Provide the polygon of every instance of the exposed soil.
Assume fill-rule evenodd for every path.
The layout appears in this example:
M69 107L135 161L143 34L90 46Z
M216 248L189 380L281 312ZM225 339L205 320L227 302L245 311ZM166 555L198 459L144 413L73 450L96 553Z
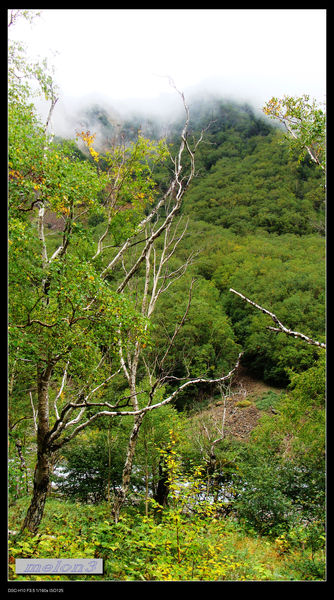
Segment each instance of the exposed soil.
M284 388L278 388L274 386L269 385L260 380L256 379L249 375L245 367L240 366L237 373L234 378L232 388L240 386L246 390L247 394L247 399L253 401L261 397L265 392L272 391L278 394L281 392L285 391Z
M248 438L251 432L256 426L260 417L264 414L264 411L257 408L255 404L256 400L261 398L267 391L273 391L278 394L283 391L282 389L267 385L263 381L255 379L249 375L243 367L240 367L229 392L229 396L226 395L225 402L225 431L226 437L230 436L244 440ZM221 422L223 417L224 407L224 398L219 399L216 397L207 408L201 412L201 414L210 416L216 420ZM245 401L246 406L238 406L238 403L242 403Z
M63 217L58 217L55 213L50 211L46 211L45 214L45 223L48 229L50 229L53 231L61 232L64 231L65 223L65 221Z

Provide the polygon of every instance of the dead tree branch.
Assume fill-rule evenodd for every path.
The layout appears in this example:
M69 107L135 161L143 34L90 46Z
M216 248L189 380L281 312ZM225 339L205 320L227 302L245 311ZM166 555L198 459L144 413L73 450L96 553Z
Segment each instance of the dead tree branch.
M278 333L282 332L289 336L296 338L300 338L307 343L321 348L326 349L326 344L312 339L304 334L290 329L284 326L279 320L275 314L262 307L245 296L241 293L231 288L229 291L237 295L242 299L250 304L265 314L269 315L274 322L278 326L276 327L268 326L267 328L272 331Z

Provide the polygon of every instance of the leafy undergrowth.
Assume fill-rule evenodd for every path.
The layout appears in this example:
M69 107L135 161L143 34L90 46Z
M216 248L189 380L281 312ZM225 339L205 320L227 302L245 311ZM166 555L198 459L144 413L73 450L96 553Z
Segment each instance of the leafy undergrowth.
M324 579L323 555L313 555L295 544L291 545L284 535L274 540L246 533L241 526L231 519L215 518L212 513L187 516L171 511L165 511L160 516L144 516L130 509L124 512L117 524L111 522L109 508L106 504L92 505L66 502L51 498L47 502L43 521L37 534L11 534L9 544L9 580L68 580L183 581L203 581L320 580ZM15 575L15 558L102 558L104 562L104 575ZM27 499L21 499L10 510L10 530L18 530L28 503Z

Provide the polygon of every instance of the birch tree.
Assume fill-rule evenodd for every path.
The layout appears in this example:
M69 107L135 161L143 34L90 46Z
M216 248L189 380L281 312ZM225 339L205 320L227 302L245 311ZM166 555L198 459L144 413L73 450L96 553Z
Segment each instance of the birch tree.
M297 151L299 161L307 156L325 172L326 168L326 114L322 107L315 100L311 100L309 95L305 94L301 97L293 97L285 95L283 98L272 97L263 108L263 112L271 118L279 121L285 128L287 132L287 138L290 143L291 149Z
M238 409L235 405L235 397L245 397L246 391L241 384L232 386L233 376L226 383L220 382L217 387L219 390L221 399L219 403L220 409L197 416L195 415L192 420L190 425L191 431L191 437L205 464L206 476L206 495L208 499L211 493L215 502L218 502L218 498L222 479L222 474L225 467L234 463L229 456L219 454L219 449L224 448L224 443L228 440L229 432L228 420L236 413Z
M148 323L155 309L158 300L161 294L167 291L171 284L184 274L192 259L191 254L186 262L174 270L169 269L169 262L186 232L187 223L179 233L180 218L173 231L172 222L167 220L171 209L168 204L165 217L168 222L164 231L162 248L159 253L154 244L148 248L145 258L145 273L142 278L143 282L139 291L138 287L141 282L133 278L127 281L127 286L135 296L139 295L141 313ZM148 365L143 356L144 345L137 341L131 350L131 344L125 346L119 340L119 348L120 362L125 378L128 383L133 410L137 412L141 404L138 387L139 383L138 369L142 361L146 372L147 387L146 394L146 405L150 406L166 377L157 376L157 366L160 374L163 370L163 365L179 330L185 321L190 305L193 281L189 293L189 300L184 316L175 328L174 334L166 348L163 356L158 360L156 356L154 365ZM135 450L139 434L146 412L140 412L134 418L122 475L122 483L114 503L113 516L117 523L120 510L126 498L129 486ZM158 215L157 220L146 228L145 239L151 239L155 229L159 227ZM125 280L128 276L128 269L123 261Z

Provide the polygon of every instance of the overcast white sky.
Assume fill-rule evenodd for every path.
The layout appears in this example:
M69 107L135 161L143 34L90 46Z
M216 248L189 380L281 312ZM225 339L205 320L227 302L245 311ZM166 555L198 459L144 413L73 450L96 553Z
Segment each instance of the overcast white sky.
M321 101L325 101L326 85L326 9L77 9L44 9L32 27L27 23L17 24L10 35L25 41L32 55L49 56L56 50L59 54L51 58L56 70L56 79L63 97L81 98L86 95L106 97L110 102L136 98L141 99L156 98L163 94L173 94L165 75L172 77L178 88L186 92L199 86L205 89L251 102L260 108L272 96L309 94Z

